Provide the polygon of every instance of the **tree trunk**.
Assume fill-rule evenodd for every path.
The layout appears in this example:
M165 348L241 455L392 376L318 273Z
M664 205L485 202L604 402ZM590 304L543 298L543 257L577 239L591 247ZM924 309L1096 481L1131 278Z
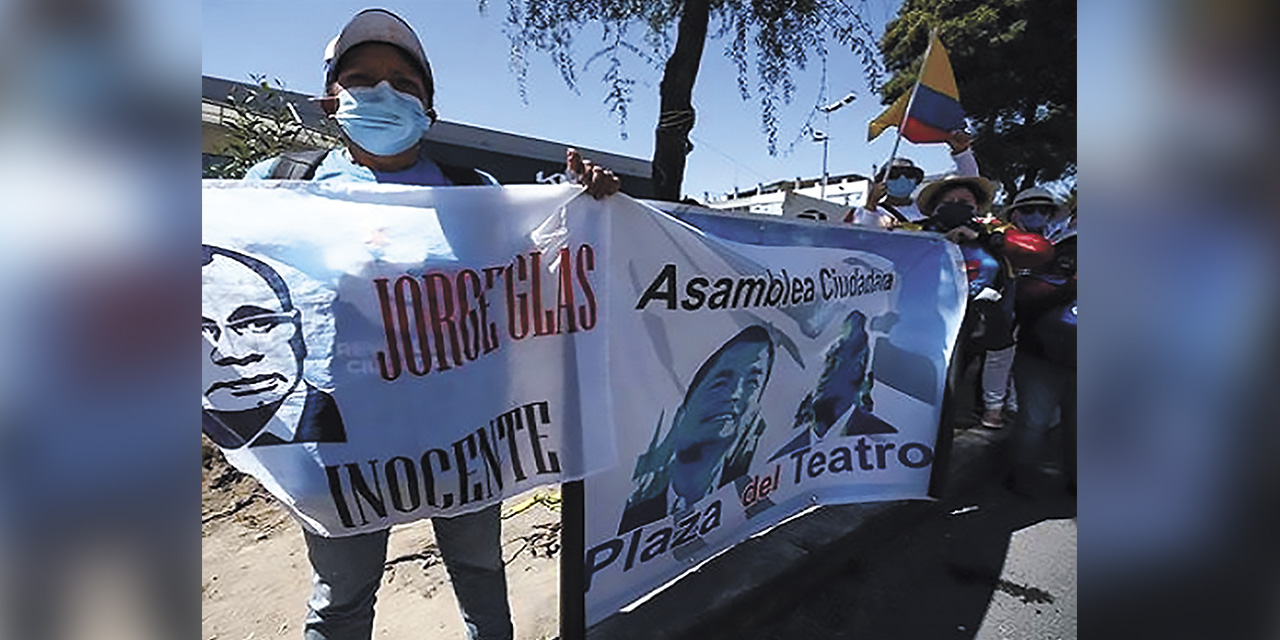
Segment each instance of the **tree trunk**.
M1010 201L1019 193L1036 185L1039 168L1031 164L1024 164L1025 168L1021 175L1016 177L1021 178L1017 182L1017 191L1010 194ZM1037 106L1036 102L1028 102L1023 108L1021 113L1022 117L1021 129L1025 132L1029 130L1033 127Z
M685 0L681 9L676 46L666 65L660 87L660 114L655 133L655 145L652 163L652 177L657 200L680 201L686 156L693 147L687 137L694 124L694 110L692 104L692 94L704 47L709 23L710 0Z
M1001 188L1007 192L1014 185L1013 178L1008 175L1006 164L1006 156L1002 156L999 151L998 142L991 142L998 140L994 120L984 120L976 120L975 127L974 141L972 147L979 168L980 174L993 182L995 186ZM1012 194L1007 197L1011 200Z

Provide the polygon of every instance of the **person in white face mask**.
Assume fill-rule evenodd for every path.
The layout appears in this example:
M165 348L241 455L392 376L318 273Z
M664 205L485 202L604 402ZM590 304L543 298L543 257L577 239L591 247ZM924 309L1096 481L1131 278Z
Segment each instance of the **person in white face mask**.
M320 100L321 107L338 123L345 144L344 148L302 160L290 155L269 159L249 169L245 180L280 178L392 183L424 186L495 185L497 180L479 169L442 164L429 157L421 143L423 136L437 118L434 106L434 84L430 65L416 33L400 17L383 9L368 9L358 13L326 47L324 60L326 96ZM575 149L566 150L566 174L575 177L593 197L602 198L617 192L621 181L609 170L583 159Z
M245 180L290 178L321 181L372 182L426 186L497 185L496 180L478 169L440 164L426 154L422 137L436 119L432 71L417 35L400 17L382 9L367 9L355 15L325 49L325 95L320 104L340 127L345 147L320 154L289 154L254 165ZM388 538L388 530L346 537L326 538L303 530L313 571L313 591L307 605L303 636L307 640L368 640L372 633L375 596L383 574ZM433 521L437 545L450 576L469 640L511 640L513 633L501 547L500 503L477 512ZM619 192L620 181L610 170L585 161L575 149L566 150L567 174L576 177L591 195L600 198Z

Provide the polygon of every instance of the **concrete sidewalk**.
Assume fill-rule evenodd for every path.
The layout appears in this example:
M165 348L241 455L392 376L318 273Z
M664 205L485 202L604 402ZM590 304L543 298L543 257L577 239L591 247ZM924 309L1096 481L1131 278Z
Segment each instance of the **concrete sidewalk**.
M806 515L784 523L721 554L632 611L611 616L588 630L588 640L658 640L732 638L748 637L754 621L771 612L778 593L790 593L803 588L867 550L936 515L949 512L958 500L1003 468L999 458L1000 445L1011 429L994 431L978 427L955 431L943 498L937 501L902 501L822 507Z

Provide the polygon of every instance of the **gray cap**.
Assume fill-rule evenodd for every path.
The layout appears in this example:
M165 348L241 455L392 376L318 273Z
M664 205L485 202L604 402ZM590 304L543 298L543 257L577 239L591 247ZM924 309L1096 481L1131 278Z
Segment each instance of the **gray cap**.
M372 8L359 12L344 26L339 35L329 42L324 52L325 86L333 82L337 63L347 51L356 46L368 42L381 42L399 47L421 66L429 93L433 84L432 73L420 40L410 26L398 16L384 9Z

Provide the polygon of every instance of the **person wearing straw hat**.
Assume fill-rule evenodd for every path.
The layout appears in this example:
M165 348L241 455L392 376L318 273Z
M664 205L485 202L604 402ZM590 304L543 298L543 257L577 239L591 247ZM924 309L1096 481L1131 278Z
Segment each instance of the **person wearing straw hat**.
M1069 488L1073 488L1075 479L1075 352L1076 246L1074 230L1063 230L1070 213L1049 190L1033 187L1018 193L1009 209L1010 222L1017 228L1051 243L1050 250L1039 252L1049 258L1032 265L1013 262L1018 271L1015 289L1015 324L1018 336L1013 374L1021 403L1011 443L1011 472L1005 484L1015 492L1033 496L1040 492L1044 479L1039 464L1048 440L1047 435L1056 422L1063 430L1062 444Z
M1016 397L1010 384L1013 349L1013 296L1005 295L1013 275L1003 256L1004 230L978 218L991 206L995 191L994 183L980 176L948 175L923 186L916 195L916 206L927 216L917 228L937 232L960 246L967 270L970 301L961 330L959 372L967 369L969 363L981 353L984 360L981 384L983 409L980 423L987 428L1002 428L1006 407L1010 413L1016 411Z
M1041 187L1031 187L1018 193L1008 210L1009 221L1020 230L1048 235L1051 227L1059 218L1062 208L1057 198L1049 191Z
M1051 268L1056 252L1049 238L1060 219L1063 207L1053 193L1042 187L1031 187L1018 193L1006 212L1011 226L1004 230L1005 241L1001 248L1001 253L1015 273L1015 324L1022 324L1017 318L1022 301L1024 285L1038 278L1046 268ZM982 419L983 426L996 427L1001 426L1004 413L1017 414L1019 407L1017 384L1007 385L1007 393L1001 393L994 378L990 385L984 384L984 413ZM1007 348L987 351L984 362L984 376L1017 375L1003 373L1011 371L1015 365L1015 349L1012 345Z
M995 192L995 185L989 179L976 175L971 176L952 173L943 176L920 187L915 194L914 203L922 218L916 222L921 229L947 234L949 239L956 242L976 240L990 235L990 230L984 226L976 224L979 215L985 213L992 204ZM966 230L960 233L957 229Z

